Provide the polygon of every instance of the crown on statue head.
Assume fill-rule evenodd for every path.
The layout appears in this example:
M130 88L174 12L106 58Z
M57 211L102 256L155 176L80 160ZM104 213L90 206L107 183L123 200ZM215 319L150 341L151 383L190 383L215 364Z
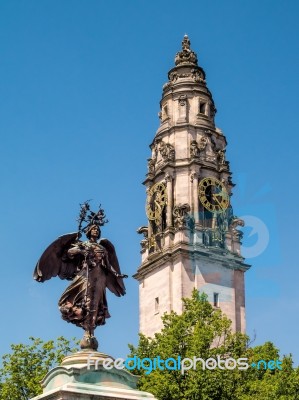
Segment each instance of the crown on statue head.
M92 226L95 225L98 227L103 226L104 224L109 222L106 218L105 211L101 208L101 204L97 212L90 210L90 203L89 205L90 200L88 200L81 204L80 205L80 212L79 216L77 220L79 224L79 230L78 228L79 233L81 231L86 232L87 229ZM84 222L88 224L84 227L81 226Z

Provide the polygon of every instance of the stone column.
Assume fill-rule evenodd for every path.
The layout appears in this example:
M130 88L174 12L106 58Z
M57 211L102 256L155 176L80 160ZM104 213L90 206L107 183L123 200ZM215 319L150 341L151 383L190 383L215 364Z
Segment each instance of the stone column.
M172 214L173 210L173 177L171 174L167 173L165 175L165 180L167 184L167 212L166 216L167 228L172 227L173 225L173 218Z

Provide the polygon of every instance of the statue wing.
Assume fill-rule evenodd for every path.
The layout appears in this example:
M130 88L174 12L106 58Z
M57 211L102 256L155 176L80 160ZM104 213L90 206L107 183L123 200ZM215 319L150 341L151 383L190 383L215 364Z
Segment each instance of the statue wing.
M70 247L77 239L77 233L64 234L66 235L61 236L52 243L43 253L36 265L33 276L35 280L39 282L43 282L49 279L58 275L62 279L66 279L71 280L76 274L77 268L80 262L80 256L75 257L71 259L67 257L67 251Z
M108 289L117 296L119 297L125 295L126 291L124 283L122 278L121 277L117 277L112 273L108 273L106 283ZM120 268L114 246L113 245L109 240L105 239L101 239L98 244L102 245L106 249L108 253L108 257L110 264L117 274L121 274Z

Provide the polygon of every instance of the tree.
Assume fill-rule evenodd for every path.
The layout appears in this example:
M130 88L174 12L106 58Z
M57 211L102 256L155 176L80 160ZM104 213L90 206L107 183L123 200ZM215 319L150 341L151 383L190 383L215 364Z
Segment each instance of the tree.
M51 340L46 342L38 338L30 337L30 344L11 344L12 353L6 354L2 357L2 368L0 368L0 400L27 400L41 393L42 390L40 382L49 370L58 365L65 356L69 353L77 350L78 341L73 338L71 342L63 337L59 337L56 341Z
M271 370L263 367L271 360L279 360L279 350L270 342L253 348L249 347L249 337L240 333L232 333L229 319L218 309L213 308L207 300L207 296L194 290L191 299L183 299L184 311L180 316L173 312L162 317L164 328L151 339L141 334L138 346L129 345L130 351L130 358L137 357L141 359L147 358L152 360L158 357L163 360L174 359L169 365L176 366L174 360L197 357L206 360L210 358L223 360L220 366L226 359L229 367L233 367L233 360L227 360L232 357L236 360L243 358L248 359L249 368L241 370L237 368L233 369L221 368L210 369L201 362L196 363L196 368L187 370L182 374L180 370L161 370L157 368L150 372L136 368L130 372L140 375L139 389L153 393L159 400L247 400L251 399L284 400L299 400L299 369L293 369L291 355L282 359L282 370L276 369ZM264 360L265 364L261 363L260 368L251 367L252 362L256 364L260 360ZM148 360L148 367L152 362ZM214 365L212 360L209 365Z

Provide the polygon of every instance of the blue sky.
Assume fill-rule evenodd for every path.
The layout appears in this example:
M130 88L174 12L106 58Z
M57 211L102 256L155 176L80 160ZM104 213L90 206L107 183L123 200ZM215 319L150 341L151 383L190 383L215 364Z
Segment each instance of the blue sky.
M135 229L146 223L144 207L145 193L142 183L146 170L146 160L150 154L148 147L158 127L158 114L162 87L167 80L167 71L174 66L174 55L180 48L183 35L187 33L203 67L218 110L216 121L228 139L227 154L236 184L233 200L235 215L255 216L266 226L269 234L269 243L261 254L247 260L253 266L246 276L247 331L257 345L271 339L281 350L282 354L293 353L297 365L299 360L297 331L299 327L298 268L298 214L297 207L299 192L297 184L298 162L298 3L294 1L190 1L184 4L176 0L150 1L86 1L68 0L19 1L11 0L0 2L0 185L1 199L0 220L2 280L0 298L2 306L0 355L9 351L10 343L25 342L30 335L47 340L61 335L81 337L81 330L61 320L56 304L67 283L56 278L41 285L32 280L32 271L38 258L47 245L61 234L76 230L76 221L80 203L87 199L94 199L93 206L101 203L110 222L103 229L103 235L115 244L123 271L132 275L140 264L139 239ZM127 295L121 299L109 294L109 306L112 317L105 327L96 329L101 350L119 358L127 355L127 343L137 343L138 321L138 284L132 278L127 281ZM244 230L244 246L254 248L260 237L249 227Z

